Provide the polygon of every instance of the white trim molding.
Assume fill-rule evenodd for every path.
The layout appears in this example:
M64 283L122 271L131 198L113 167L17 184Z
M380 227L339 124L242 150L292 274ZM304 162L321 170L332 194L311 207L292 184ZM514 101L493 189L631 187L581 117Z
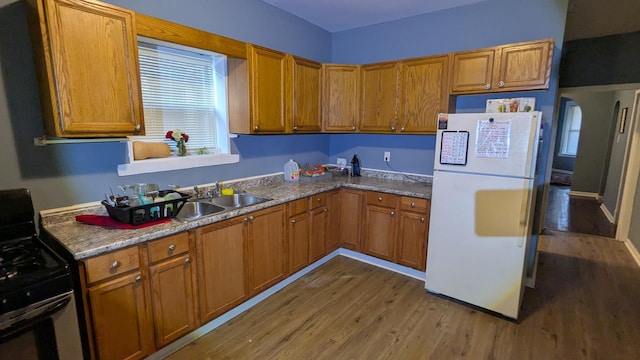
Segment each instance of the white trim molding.
M615 221L614 216L613 216L603 202L600 206L600 209L604 215L611 224L615 224Z
M631 240L627 238L624 242L634 260L635 260L638 266L639 268L640 266L640 253L638 250L631 241Z
M597 200L601 200L600 194L588 192L575 191L571 190L570 192L569 190L569 196L574 197L592 198Z

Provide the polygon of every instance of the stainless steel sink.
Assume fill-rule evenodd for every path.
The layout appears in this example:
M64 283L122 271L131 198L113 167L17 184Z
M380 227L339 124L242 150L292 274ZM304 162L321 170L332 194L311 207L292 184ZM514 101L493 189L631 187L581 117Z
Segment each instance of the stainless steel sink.
M227 208L238 208L256 204L270 200L270 199L263 198L250 194L234 194L234 195L215 197L209 200L212 204Z
M198 201L187 201L180 211L176 217L179 220L186 221L195 220L200 218L218 213L226 210L225 208L212 204L208 202Z

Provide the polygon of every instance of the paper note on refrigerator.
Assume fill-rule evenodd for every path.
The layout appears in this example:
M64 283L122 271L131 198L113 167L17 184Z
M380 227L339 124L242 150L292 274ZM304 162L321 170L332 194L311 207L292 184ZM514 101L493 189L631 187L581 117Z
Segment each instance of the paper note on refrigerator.
M462 165L466 165L467 159L469 131L444 131L442 134L440 157L440 164Z
M503 158L505 159L509 157L509 152L511 132L511 120L495 121L492 119L487 120L479 120L477 126L475 148L475 156L479 158Z

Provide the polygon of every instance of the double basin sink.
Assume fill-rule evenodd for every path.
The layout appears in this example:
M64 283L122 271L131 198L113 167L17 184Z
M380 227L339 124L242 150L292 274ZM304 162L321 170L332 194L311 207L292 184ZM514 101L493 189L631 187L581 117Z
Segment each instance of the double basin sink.
M185 221L191 221L226 211L240 208L268 201L272 199L259 197L248 193L242 193L238 194L228 195L223 196L211 197L193 198L188 200L176 217L178 220Z

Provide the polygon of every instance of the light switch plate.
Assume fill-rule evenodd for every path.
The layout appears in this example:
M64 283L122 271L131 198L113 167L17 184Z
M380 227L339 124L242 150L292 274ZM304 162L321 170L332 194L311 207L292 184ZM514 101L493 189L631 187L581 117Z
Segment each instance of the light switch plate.
M336 163L338 166L342 167L346 167L347 162L345 158L337 158Z

